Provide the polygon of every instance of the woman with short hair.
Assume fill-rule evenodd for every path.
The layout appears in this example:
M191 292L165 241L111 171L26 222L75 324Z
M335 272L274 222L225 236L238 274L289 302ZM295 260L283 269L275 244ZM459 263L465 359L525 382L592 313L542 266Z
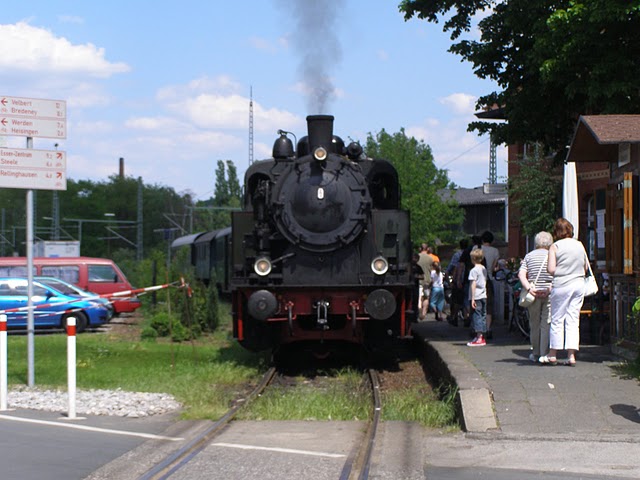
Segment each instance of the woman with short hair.
M526 254L520 266L518 277L524 290L531 292L535 296L535 301L527 307L529 315L530 333L530 339L532 351L528 358L533 362L538 362L541 357L546 357L549 350L549 335L551 316L551 307L549 299L553 277L547 270L548 253L554 239L549 232L543 231L536 234L534 241L534 250Z

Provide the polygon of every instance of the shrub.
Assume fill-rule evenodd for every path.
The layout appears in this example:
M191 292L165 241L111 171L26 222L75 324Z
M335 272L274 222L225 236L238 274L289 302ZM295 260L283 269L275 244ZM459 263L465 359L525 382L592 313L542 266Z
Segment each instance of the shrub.
M180 342L192 339L193 338L192 333L181 322L175 321L172 325L171 337L172 341L176 342Z
M151 326L147 326L142 329L141 334L141 340L146 341L155 341L158 336L158 332L152 327Z
M163 337L169 336L171 328L170 325L170 318L168 312L157 312L151 314L150 323L150 328L156 331L158 336Z

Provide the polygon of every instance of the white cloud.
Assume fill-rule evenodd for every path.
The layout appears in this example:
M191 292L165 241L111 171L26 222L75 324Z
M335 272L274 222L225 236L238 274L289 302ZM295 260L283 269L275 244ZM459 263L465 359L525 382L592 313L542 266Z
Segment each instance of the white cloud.
M158 90L156 98L167 111L200 129L219 129L248 131L250 98L236 93L241 89L241 85L228 76L222 75L214 78L202 77L194 80L184 85L175 85L164 87ZM279 128L290 128L303 124L302 120L296 116L286 111L273 108L268 110L254 100L253 106L254 118L254 127L256 131L275 131Z
M103 89L98 85L86 82L82 82L73 85L72 87L68 88L68 94L65 95L68 107L93 107L97 106L101 107L109 105L111 102L111 97L103 92Z
M111 63L105 59L105 50L92 44L74 45L64 38L56 36L48 30L32 26L23 22L0 26L0 68L16 71L36 72L40 75L48 73L82 75L101 78L105 78L117 73L127 72L130 68L124 63Z
M193 97L188 97L172 103L167 106L171 111L181 116L201 128L220 128L233 129L248 125L249 102L247 98L234 94L229 96L225 96L216 94L200 94Z
M254 102L254 125L257 131L276 133L275 132L280 128L290 129L295 131L306 126L306 123L304 119L290 112L274 108L265 109L261 105ZM269 147L269 156L271 151Z
M439 100L440 103L452 109L454 113L462 115L473 114L475 110L476 97L472 95L463 93L454 93Z
M162 102L168 102L174 100L181 100L187 97L202 93L209 93L214 92L220 94L238 93L243 87L231 77L227 75L219 75L215 77L202 76L192 80L186 84L178 85L169 85L158 89L156 95L156 99Z
M125 127L138 130L147 131L166 131L175 128L177 123L173 118L159 116L157 117L137 117L131 118L125 121Z
M79 135L83 136L88 135L102 135L110 133L114 130L113 125L108 122L102 121L81 121L69 125L70 131L72 130L74 135Z

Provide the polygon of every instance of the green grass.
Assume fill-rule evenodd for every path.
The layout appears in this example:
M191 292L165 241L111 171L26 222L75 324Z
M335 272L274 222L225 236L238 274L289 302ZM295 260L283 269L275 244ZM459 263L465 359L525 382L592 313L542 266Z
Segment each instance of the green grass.
M325 387L307 384L301 378L295 387L285 386L276 386L271 388L248 409L240 414L242 419L255 420L367 420L371 414L370 386L362 381L362 373L348 368L330 374L332 380L327 382ZM430 428L459 428L456 415L455 392L449 390L441 397L426 384L387 392L382 395L382 420L393 420L417 422Z
M450 389L440 399L436 392L425 388L421 385L417 385L401 390L395 390L384 394L382 400L382 419L389 421L406 421L417 422L427 427L436 428L458 428L455 400L456 392Z
M276 385L270 388L245 411L241 412L240 418L248 420L358 420L368 419L370 413L369 387L362 382L362 373L349 369L345 369L329 373L330 378L325 381L316 379L313 385L305 382L304 378L298 378L296 386L282 386Z
M106 334L88 333L77 335L77 386L81 389L120 389L129 391L170 393L184 405L183 419L216 419L225 413L234 400L245 395L249 384L255 384L267 367L267 356L254 354L245 350L224 330L199 340L196 344L140 341L136 338L124 339ZM276 385L271 387L248 408L240 412L240 419L267 420L365 420L370 416L370 387L362 381L362 372L346 368L327 373L326 382L319 374L312 384L301 377L296 379L295 386ZM441 399L425 384L383 393L382 420L415 421L429 427L456 427L454 392L450 392ZM67 337L63 334L35 335L35 385L41 388L67 388ZM9 385L25 385L27 381L27 337L23 335L10 335L8 341Z
M77 336L77 387L83 389L121 389L129 391L152 392L162 392L171 394L186 407L183 414L184 418L217 418L226 411L231 401L242 394L246 384L259 378L265 367L265 357L253 354L244 350L232 340L227 341L214 337L197 345L138 341L117 339L108 335L87 333ZM36 335L34 342L35 372L35 385L42 388L66 388L67 382L66 350L67 342L66 335ZM10 384L27 384L27 336L10 336L8 343L8 380Z

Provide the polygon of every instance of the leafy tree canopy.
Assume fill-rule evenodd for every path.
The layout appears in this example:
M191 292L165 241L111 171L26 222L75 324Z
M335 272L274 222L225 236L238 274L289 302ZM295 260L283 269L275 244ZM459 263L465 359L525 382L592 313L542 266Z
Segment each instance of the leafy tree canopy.
M554 165L552 160L543 156L543 149L536 144L531 155L526 155L518 160L519 174L509 179L508 190L511 203L520 211L520 221L524 234L530 236L542 231L550 231L555 221L561 214L560 182L561 174Z
M241 195L241 189L237 174L237 169L232 160L223 161L218 159L215 174L215 189L213 201L213 205L220 207L225 207L232 206L236 207L240 205Z
M455 187L448 179L447 171L435 167L432 153L429 146L413 137L409 138L403 129L394 134L389 134L383 129L375 135L368 133L365 150L368 157L385 159L393 164L398 173L401 190L402 208L410 211L412 224L411 229L412 239L416 244L425 241L432 244L437 238L446 243L457 240L453 237L463 220L463 213L454 200L444 202L438 192Z
M215 175L215 179L214 196L208 200L203 202L198 202L197 208L200 213L197 219L194 223L194 230L199 231L204 231L220 229L231 225L231 210L239 208L241 204L242 190L238 178L236 166L232 160L218 160Z
M167 240L163 234L163 230L181 226L186 233L189 227L187 206L193 204L190 195L180 195L168 186L143 184L140 179L112 175L105 181L96 182L89 180L67 180L67 190L57 192L60 224L59 241L82 240L81 251L83 255L100 257L111 256L116 249L125 248L134 252L137 241L137 227L133 222L138 220L138 197L142 193L143 225L143 252L148 252L157 247L165 249ZM0 254L9 255L16 253L25 256L26 218L25 189L0 189L0 202L4 224L0 240ZM34 233L36 241L53 239L53 191L34 191ZM105 213L115 214L106 218Z
M496 81L500 89L478 98L477 109L488 109L497 105L502 107L506 123L473 122L468 128L483 133L491 131L499 143L540 142L556 151L563 149L570 139L579 114L613 114L636 113L640 110L640 90L637 84L640 73L640 2L636 0L402 0L399 7L407 20L415 16L436 23L444 19L443 30L451 32L452 45L449 50L473 64L476 76ZM486 15L477 23L481 33L480 40L463 39L463 34L470 31L474 15Z

